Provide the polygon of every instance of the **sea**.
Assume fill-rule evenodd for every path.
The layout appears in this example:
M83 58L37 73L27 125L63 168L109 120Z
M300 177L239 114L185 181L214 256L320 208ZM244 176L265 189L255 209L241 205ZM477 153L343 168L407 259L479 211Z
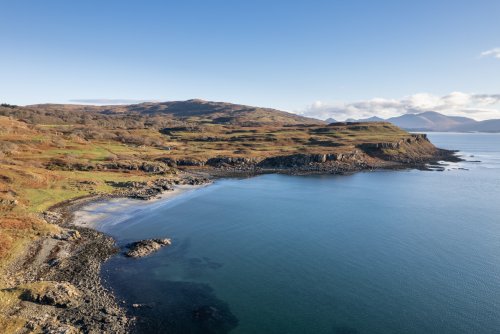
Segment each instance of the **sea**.
M372 171L349 175L293 176L273 174L240 179L220 179L210 185L147 205L130 203L110 216L97 221L96 228L114 237L123 251L130 242L148 238L172 238L172 245L142 259L130 259L120 253L106 262L102 269L103 280L136 319L135 333L329 334L472 334L500 334L500 134L428 133L429 139L438 147L456 150L465 161L457 163L443 163L440 168L424 170Z

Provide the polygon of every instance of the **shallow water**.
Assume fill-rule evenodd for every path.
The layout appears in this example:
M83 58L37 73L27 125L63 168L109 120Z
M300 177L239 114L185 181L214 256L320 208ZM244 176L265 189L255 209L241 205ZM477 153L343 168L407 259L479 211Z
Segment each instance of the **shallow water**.
M173 245L141 260L116 256L104 265L103 276L120 297L130 303L144 304L132 310L140 318L138 331L148 333L269 333L312 333L323 334L374 333L500 333L500 134L429 134L430 138L438 147L458 149L469 162L448 165L445 171L393 171L360 173L348 176L296 176L268 175L245 179L221 180L210 186L157 203L149 209L124 208L112 218L100 222L99 229L114 236L121 246L133 240L155 237L172 237Z

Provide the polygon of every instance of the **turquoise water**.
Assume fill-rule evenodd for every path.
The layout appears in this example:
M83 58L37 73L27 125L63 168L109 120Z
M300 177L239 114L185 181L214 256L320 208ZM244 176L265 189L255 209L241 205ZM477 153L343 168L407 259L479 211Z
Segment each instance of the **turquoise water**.
M431 141L443 148L459 149L468 162L448 165L445 171L391 171L359 173L348 176L304 176L265 175L252 178L220 180L209 186L154 205L150 210L119 212L115 220L103 221L99 228L117 238L120 245L139 239L155 237L172 237L173 245L149 257L137 260L116 256L105 264L103 274L110 286L128 303L144 304L131 310L139 319L137 331L147 333L269 333L353 334L358 333L500 333L500 134L429 134Z

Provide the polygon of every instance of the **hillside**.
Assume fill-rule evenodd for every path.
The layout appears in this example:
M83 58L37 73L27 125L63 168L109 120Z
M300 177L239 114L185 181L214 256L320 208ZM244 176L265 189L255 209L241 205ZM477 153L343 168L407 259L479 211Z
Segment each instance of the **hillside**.
M43 104L27 106L26 109L31 109L40 115L56 115L63 118L72 115L80 118L82 114L91 115L99 114L111 117L117 116L122 117L126 115L132 118L141 116L145 118L164 117L170 117L178 121L184 121L202 123L245 125L282 125L305 124L322 124L322 121L297 115L290 113L269 108L264 108L221 102L206 101L198 99L183 101L160 102L156 103L151 102L145 103L126 105L93 106L85 105L61 104Z

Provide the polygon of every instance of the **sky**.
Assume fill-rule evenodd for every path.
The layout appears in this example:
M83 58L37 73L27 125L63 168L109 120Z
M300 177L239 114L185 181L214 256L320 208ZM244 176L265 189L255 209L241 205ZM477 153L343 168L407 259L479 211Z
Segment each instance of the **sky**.
M433 110L452 115L463 115L477 119L500 118L500 1L496 0L407 0L297 1L265 0L215 0L149 1L108 0L104 1L0 0L0 102L23 105L39 103L80 103L111 104L179 100L197 98L276 108L323 119L330 117L340 120L378 115L383 117Z

